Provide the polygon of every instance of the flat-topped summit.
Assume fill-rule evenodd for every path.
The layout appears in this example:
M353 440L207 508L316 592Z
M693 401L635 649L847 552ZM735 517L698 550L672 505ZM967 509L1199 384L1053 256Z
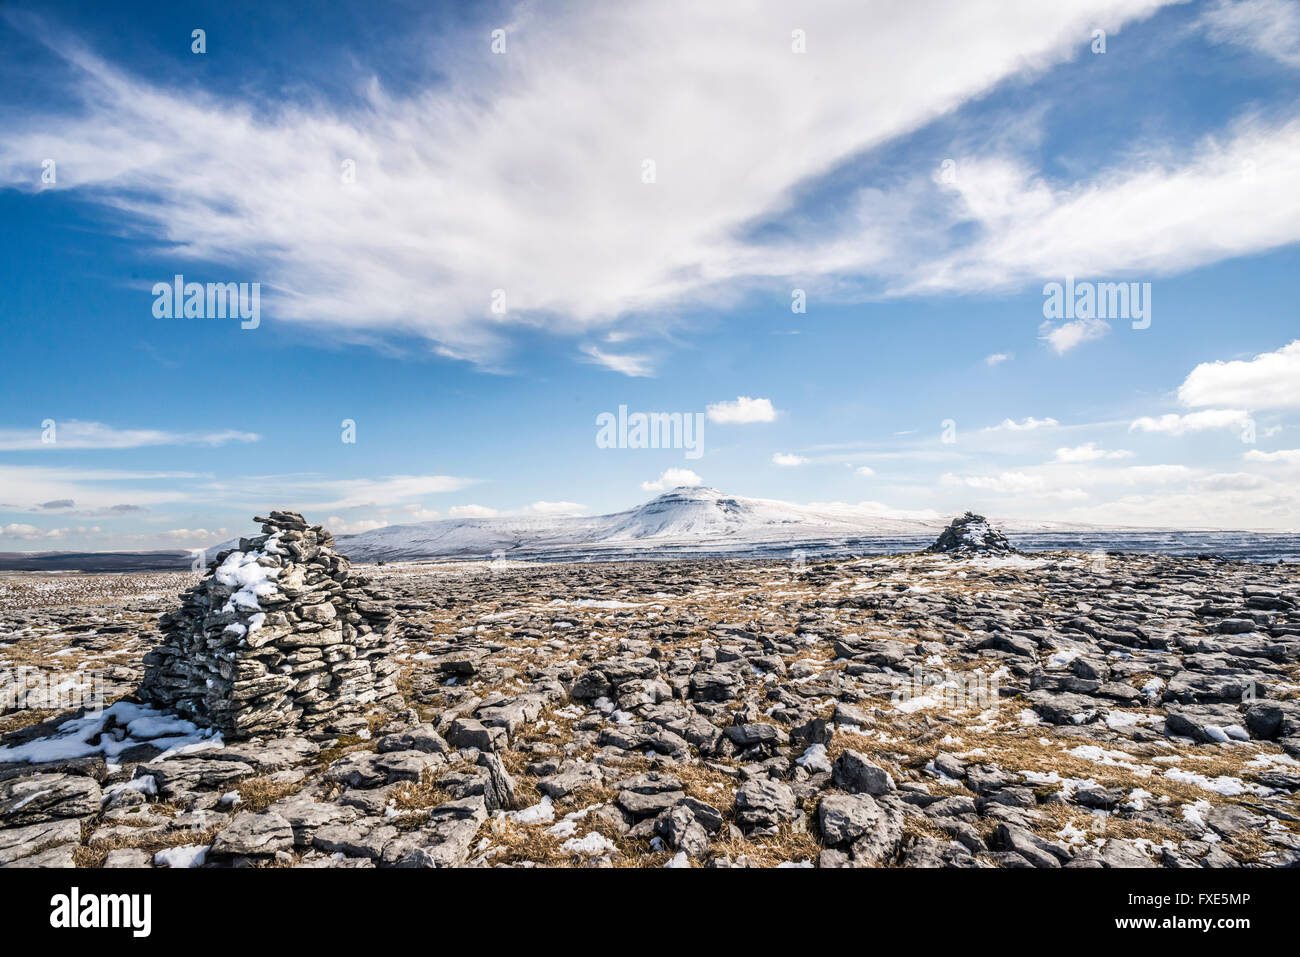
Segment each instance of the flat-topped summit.
M935 542L926 551L932 553L945 553L959 556L989 554L1014 554L1019 553L1004 535L992 526L984 516L968 511L964 515L953 520L943 531Z
M401 702L395 683L397 664L392 658L395 621L389 596L351 572L348 558L335 552L333 534L319 525L311 525L297 512L278 510L253 520L262 523L262 536L240 539L239 547L218 552L206 578L182 595L182 606L162 620L164 642L145 656L146 673L138 693L143 700L180 713L229 737L294 732L323 737L340 731L339 722L377 703L397 707Z

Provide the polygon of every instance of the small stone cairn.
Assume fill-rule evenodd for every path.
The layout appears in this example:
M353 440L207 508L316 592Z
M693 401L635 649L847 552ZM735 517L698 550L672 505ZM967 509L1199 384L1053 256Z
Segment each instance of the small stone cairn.
M1019 554L1004 535L993 527L984 516L968 511L962 516L955 519L947 526L932 546L925 550L929 553L943 553L957 556L996 555Z
M262 536L240 539L239 548L220 552L209 566L209 575L182 596L182 606L161 620L164 641L145 656L146 673L137 693L142 700L179 713L230 738L291 734L323 739L360 725L360 713L379 705L390 709L403 706L395 682L398 666L393 657L396 622L391 597L351 570L349 560L333 550L334 537L320 525L311 525L297 512L276 510L253 520L262 523Z

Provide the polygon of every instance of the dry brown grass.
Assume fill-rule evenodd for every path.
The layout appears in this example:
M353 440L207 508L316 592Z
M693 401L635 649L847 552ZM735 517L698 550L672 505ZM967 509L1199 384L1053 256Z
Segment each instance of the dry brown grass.
M306 778L300 781L274 781L269 775L242 779L233 788L238 791L240 800L235 810L257 812L263 810L278 801L300 791L306 784Z
M216 825L200 829L183 829L161 834L142 835L135 840L129 833L119 833L107 840L101 840L89 845L83 844L74 851L74 861L76 867L101 868L110 851L127 848L139 848L152 854L168 848L192 845L210 845L224 825Z
M364 738L358 735L353 734L340 736L334 745L326 749L322 749L313 760L314 765L322 770L340 758L352 752L374 749L373 735L369 738Z
M28 727L39 724L54 717L60 713L58 710L41 710L26 709L16 711L0 718L0 736Z
M583 855L566 853L560 849L562 841L544 831L544 827L508 824L499 830L494 829L490 836L492 843L492 854L489 859L492 864L515 864L523 862L533 862L536 866L551 867L573 867L582 863Z
M412 811L427 810L452 799L452 795L439 785L436 780L438 771L426 770L421 774L420 782L403 782L397 785L391 793L394 806L398 811Z
M751 835L739 837L733 836L724 828L711 843L711 854L730 857L734 861L739 855L744 855L760 867L773 867L783 862L811 860L815 863L822 849L821 845L813 835L811 822L805 818L802 831L792 823L782 824L776 835Z

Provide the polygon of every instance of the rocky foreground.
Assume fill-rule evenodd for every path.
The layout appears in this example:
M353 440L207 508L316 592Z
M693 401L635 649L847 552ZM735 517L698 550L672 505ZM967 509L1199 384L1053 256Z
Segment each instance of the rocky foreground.
M956 558L937 554L814 563L687 561L583 565L395 565L369 569L375 600L394 615L398 689L405 702L301 736L232 740L132 698L162 620L197 574L0 577L0 800L0 864L7 866L547 866L1276 867L1300 865L1300 609L1296 567L1154 557L1051 554ZM111 706L102 712L69 709L68 696L92 691Z

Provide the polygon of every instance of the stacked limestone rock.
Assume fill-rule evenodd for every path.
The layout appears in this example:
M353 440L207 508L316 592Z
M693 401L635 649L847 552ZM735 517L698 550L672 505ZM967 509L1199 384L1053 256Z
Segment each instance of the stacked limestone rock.
M961 556L989 554L1002 555L1018 553L1005 536L993 527L984 516L967 511L964 515L953 520L945 529L935 543L926 550L932 553L944 553Z
M262 523L262 536L241 539L239 548L218 553L205 579L183 595L183 607L162 619L163 643L145 655L146 674L138 693L143 700L181 713L232 738L269 734L303 734L320 739L347 729L347 719L375 705L399 708L392 637L396 624L389 596L350 571L349 559L333 551L334 536L319 525L311 526L295 511L272 511L269 517L253 519Z

